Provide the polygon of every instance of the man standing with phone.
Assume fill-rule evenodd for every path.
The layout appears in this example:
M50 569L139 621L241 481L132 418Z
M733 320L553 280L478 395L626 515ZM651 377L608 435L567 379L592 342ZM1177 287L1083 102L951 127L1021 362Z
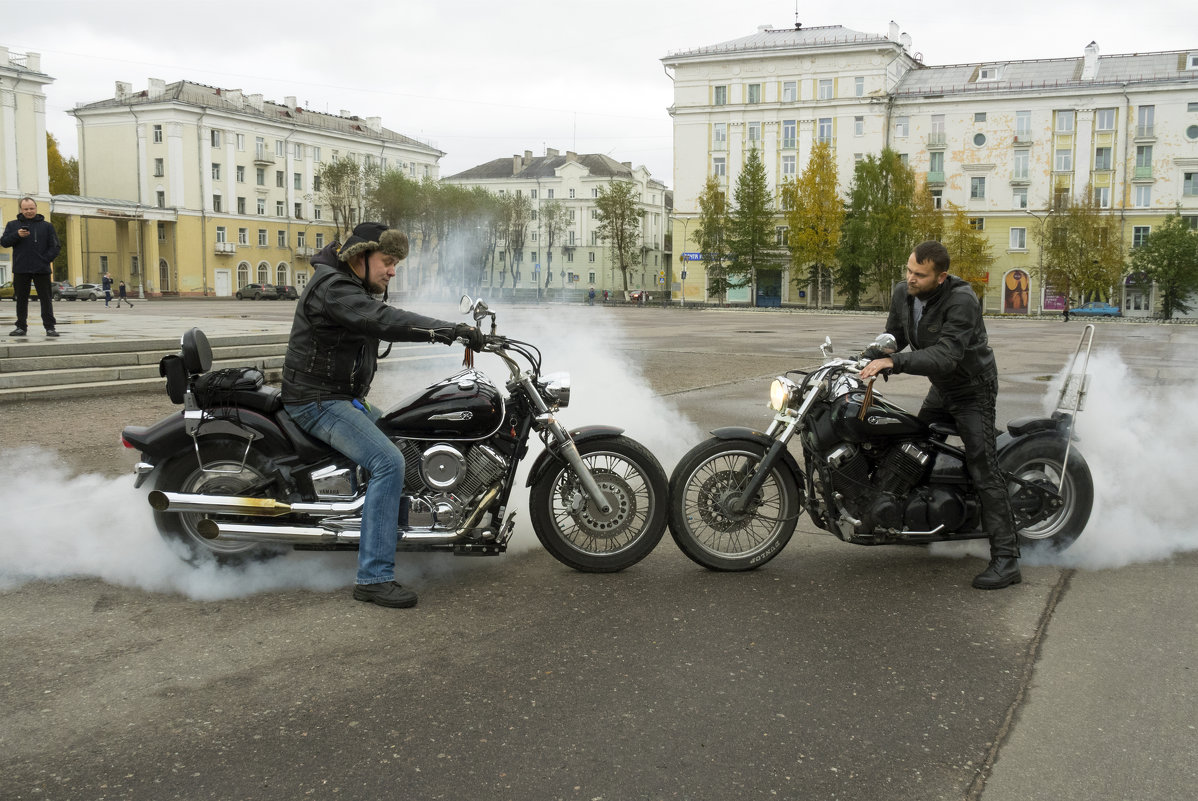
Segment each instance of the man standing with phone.
M28 305L31 285L36 287L43 323L48 337L58 337L52 302L51 278L52 263L60 251L60 243L52 224L37 212L37 202L28 196L20 200L20 212L15 220L8 222L0 239L0 246L13 249L13 281L16 306L16 326L9 336L26 336Z

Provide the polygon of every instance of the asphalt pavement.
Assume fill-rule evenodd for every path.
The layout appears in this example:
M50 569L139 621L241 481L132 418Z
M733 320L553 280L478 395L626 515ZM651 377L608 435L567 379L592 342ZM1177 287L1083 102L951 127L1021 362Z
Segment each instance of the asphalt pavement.
M519 799L915 799L1189 801L1197 785L1198 547L1192 528L1180 524L1170 548L1113 563L1027 560L1022 585L993 593L972 590L968 580L985 565L975 549L954 556L918 548L851 548L803 523L785 553L752 574L713 574L688 562L668 538L640 565L617 575L583 575L562 567L535 544L525 513L511 552L495 559L408 559L400 572L422 595L416 610L385 610L351 601L352 555L296 555L237 574L196 573L162 551L128 472L137 455L120 448L115 432L172 411L164 395L5 405L0 488L7 523L0 530L0 799L402 798ZM843 348L869 340L882 321L879 315L583 307L503 309L499 320L545 346L547 367L576 372L569 423L616 422L653 447L667 467L714 425L762 425L768 379L788 368L813 364L825 332ZM198 324L210 333L289 329L293 305L284 302L136 301L119 312L60 303L62 337L164 337ZM1198 327L1109 322L1098 326L1099 350L1128 364L1122 384L1097 386L1095 415L1133 380L1159 394L1198 382ZM1001 366L999 418L1041 412L1049 384L1081 328L1035 319L988 321ZM1118 525L1092 520L1095 536L1146 540L1187 515L1160 520L1151 487L1172 486L1167 453L1194 443L1194 425L1175 412L1163 442L1130 442L1123 451L1127 464L1157 453L1163 468L1124 480L1129 505L1108 512ZM371 397L452 371L448 350L400 351ZM888 398L915 407L925 389L920 379L901 375L884 387ZM1100 481L1117 466L1093 437L1081 443ZM457 319L451 303L420 310ZM0 323L7 332L13 307L0 304Z

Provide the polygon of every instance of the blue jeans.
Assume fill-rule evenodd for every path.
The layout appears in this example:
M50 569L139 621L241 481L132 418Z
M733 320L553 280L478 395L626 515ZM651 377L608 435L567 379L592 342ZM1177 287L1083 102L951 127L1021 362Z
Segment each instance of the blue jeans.
M376 425L381 411L368 405L364 412L346 400L324 400L305 404L290 404L284 407L296 424L312 436L326 443L371 473L363 509L356 584L373 584L393 581L400 508L405 471L405 460L397 446L384 435Z

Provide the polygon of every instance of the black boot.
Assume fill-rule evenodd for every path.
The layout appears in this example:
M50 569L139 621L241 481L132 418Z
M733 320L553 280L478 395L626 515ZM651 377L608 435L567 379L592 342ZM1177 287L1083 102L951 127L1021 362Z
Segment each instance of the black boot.
M990 561L987 569L974 578L972 584L974 588L990 590L1004 588L1013 584L1021 583L1022 579L1018 564L1018 558L1013 556L993 556Z

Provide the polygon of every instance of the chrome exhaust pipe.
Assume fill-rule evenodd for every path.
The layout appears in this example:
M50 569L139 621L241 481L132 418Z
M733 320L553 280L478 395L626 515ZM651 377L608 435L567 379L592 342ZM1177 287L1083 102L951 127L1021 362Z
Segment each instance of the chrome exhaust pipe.
M176 493L153 490L148 494L148 502L158 512L195 512L213 514L276 517L291 514L342 515L359 513L365 502L365 496L346 502L286 503L267 498Z
M356 544L360 542L360 528L344 526L332 527L234 523L205 518L196 523L197 532L206 539L219 539L231 542L244 542L286 544ZM399 543L446 544L454 542L463 537L460 531L437 531L424 528L419 528L400 532Z

